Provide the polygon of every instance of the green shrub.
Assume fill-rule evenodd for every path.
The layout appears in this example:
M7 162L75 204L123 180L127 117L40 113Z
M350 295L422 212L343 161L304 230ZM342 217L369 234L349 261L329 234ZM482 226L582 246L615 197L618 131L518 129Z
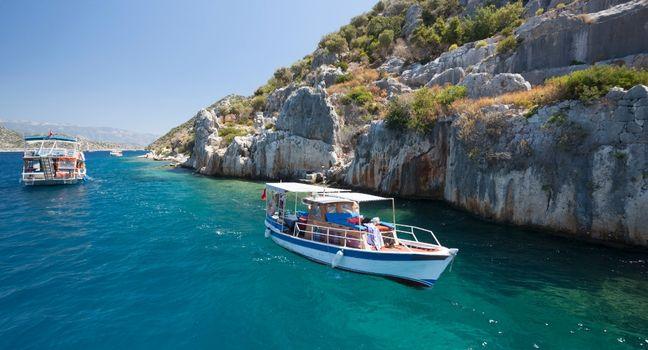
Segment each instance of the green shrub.
M439 18L448 18L457 15L461 13L463 9L458 0L428 0L423 2L422 7L422 17L425 24L431 24L435 22Z
M567 121L567 117L563 114L561 113L557 113L552 115L547 119L547 124L551 124L562 125Z
M556 5L556 9L564 9L566 6L566 4L564 3L560 3Z
M450 18L445 24L441 31L442 41L447 44L459 46L462 42L465 33L460 19L456 16Z
M476 48L482 48L487 46L488 44L486 40L482 40L478 41L475 45Z
M409 103L403 98L398 98L391 101L388 106L388 110L385 119L385 123L388 128L396 130L403 130L407 128L408 122L410 118L409 112L410 108Z
M535 16L539 16L543 14L544 13L544 9L542 8L540 8L536 10L535 15Z
M517 48L518 42L516 37L512 35L509 35L503 39L498 42L496 50L498 54L505 54L513 52Z
M394 31L390 29L387 29L380 33L379 37L378 35L378 40L380 47L384 49L389 48L394 40L394 35L395 35Z
M359 106L366 106L373 102L374 100L373 94L364 86L360 85L355 87L348 93L342 98L341 102L344 104L348 104L353 103Z
M348 69L348 63L344 61L340 61L335 65L344 71L347 71Z
M385 3L382 1L378 1L374 6L372 9L372 13L377 14L383 11L384 11L385 7Z
M232 126L226 126L218 130L218 135L224 139L225 143L225 144L229 145L233 140L236 136L243 136L247 134L247 131L243 129Z
M452 51L458 49L458 45L456 44L452 44L448 49L448 51Z
M251 101L251 104L254 111L262 111L265 107L267 99L267 95L257 95L259 96L254 96Z
M341 27L339 33L344 37L347 42L349 46L354 38L355 39L358 35L358 29L353 25L351 24Z
M425 132L429 130L435 123L438 117L449 113L449 107L455 101L466 96L466 88L461 86L448 86L444 88L422 88L416 91L410 96L403 96L394 101L389 104L385 120L387 126L394 129L407 129Z
M419 48L424 49L430 50L434 54L439 53L444 50L442 50L441 42L441 38L432 26L420 25L415 31L412 36L411 41L413 45Z
M331 33L326 36L320 41L319 46L322 48L326 49L330 52L338 54L348 51L348 45L347 40L343 36L338 33Z
M610 89L615 86L627 89L639 84L648 85L648 71L644 70L637 70L625 67L613 66L595 66L584 70L574 72L568 75L549 79L546 83L556 87L559 92L559 96L563 99L578 99L586 102L600 98L609 92Z
M459 99L464 98L467 94L467 90L465 86L461 86L451 85L452 86L447 86L442 89L437 93L435 98L441 105L445 107L449 107L453 102Z
M337 77L335 83L338 84L346 82L351 80L351 75L347 73L348 74L344 74Z
M312 56L309 55L290 66L290 70L292 74L292 81L300 81L310 72L310 68L312 60Z
M464 30L467 42L484 39L494 35L508 27L516 27L520 25L520 20L524 12L524 8L521 2L517 2L511 3L499 8L492 5L481 7L477 9L471 19L464 22Z
M386 30L392 30L396 36L400 35L402 24L405 19L401 16L386 17L382 16L377 16L370 19L367 26L367 30L368 34L377 37L381 33Z

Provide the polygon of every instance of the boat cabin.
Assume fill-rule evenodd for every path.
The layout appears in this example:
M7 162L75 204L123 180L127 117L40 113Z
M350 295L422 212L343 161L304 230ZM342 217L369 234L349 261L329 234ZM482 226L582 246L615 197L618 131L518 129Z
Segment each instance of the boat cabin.
M376 216L372 218L363 216L360 211L360 204L364 202L381 201L389 201L394 208L393 199L342 190L302 184L287 183L278 189L270 187L267 196L267 217L281 227L284 232L291 233L298 237L344 247L379 250L394 247L398 240L396 236L394 221L395 217L391 218L392 222L385 222ZM289 192L294 192L294 205L292 210L286 206ZM300 200L297 195L299 190L310 194ZM304 206L306 210L298 210L297 205L298 201Z

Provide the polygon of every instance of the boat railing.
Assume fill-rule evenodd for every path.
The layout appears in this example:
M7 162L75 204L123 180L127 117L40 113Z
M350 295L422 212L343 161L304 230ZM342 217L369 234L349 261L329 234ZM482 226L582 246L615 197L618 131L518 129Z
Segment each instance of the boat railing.
M401 224L395 224L395 230L397 234L401 234L406 235L413 238L413 242L419 243L423 243L430 244L427 242L421 242L417 236L418 233L422 236L430 236L433 240L436 245L441 246L440 242L438 240L432 231L430 230L414 226Z
M364 249L365 245L365 238L362 236L365 232L357 230L334 227L325 226L302 223L295 223L292 235L298 237L302 232L305 236L309 233L311 238L305 238L309 240L346 247ZM360 235L360 238L354 237L352 235ZM356 243L349 245L349 242Z
M25 151L25 155L28 156L46 157L51 156L59 156L76 157L76 150L71 149L59 148L55 149L28 149Z

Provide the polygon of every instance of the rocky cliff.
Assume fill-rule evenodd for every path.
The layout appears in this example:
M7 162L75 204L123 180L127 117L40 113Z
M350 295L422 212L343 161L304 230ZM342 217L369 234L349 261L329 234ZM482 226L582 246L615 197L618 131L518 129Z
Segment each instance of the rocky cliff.
M531 1L525 4L498 2L499 8L479 1L458 2L451 0L415 1L380 1L370 12L354 18L350 24L323 38L317 51L287 68L281 68L252 97L229 96L198 112L196 116L155 143L155 149L192 155L185 165L203 174L263 179L303 178L309 173L323 173L329 181L391 195L440 199L491 220L548 229L581 238L648 247L648 191L648 131L645 125L648 114L648 40L648 1L597 0L568 2ZM607 65L624 68L598 69Z

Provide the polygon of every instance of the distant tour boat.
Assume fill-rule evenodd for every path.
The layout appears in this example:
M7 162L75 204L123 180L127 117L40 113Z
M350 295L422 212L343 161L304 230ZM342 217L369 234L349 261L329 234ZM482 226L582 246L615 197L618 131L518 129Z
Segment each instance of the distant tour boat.
M458 249L445 247L441 245L432 231L417 227L396 223L394 199L343 190L292 182L267 183L262 196L266 201L265 235L284 248L320 263L327 264L333 267L356 272L383 276L405 281L424 286L432 286L457 254ZM364 218L360 213L360 203L376 201L391 201L392 213L391 222L386 222L377 217L372 219ZM297 209L299 193L305 194L301 201L308 209L303 211ZM286 205L290 199L294 199L294 205ZM426 242L418 240L426 236Z
M120 157L124 156L123 155L122 151L120 150L111 150L110 153L111 156Z
M54 135L50 132L48 136L29 136L24 138L25 146L23 160L23 168L21 181L26 185L47 185L74 184L86 179L86 167L84 154L79 149L77 140L69 137Z

